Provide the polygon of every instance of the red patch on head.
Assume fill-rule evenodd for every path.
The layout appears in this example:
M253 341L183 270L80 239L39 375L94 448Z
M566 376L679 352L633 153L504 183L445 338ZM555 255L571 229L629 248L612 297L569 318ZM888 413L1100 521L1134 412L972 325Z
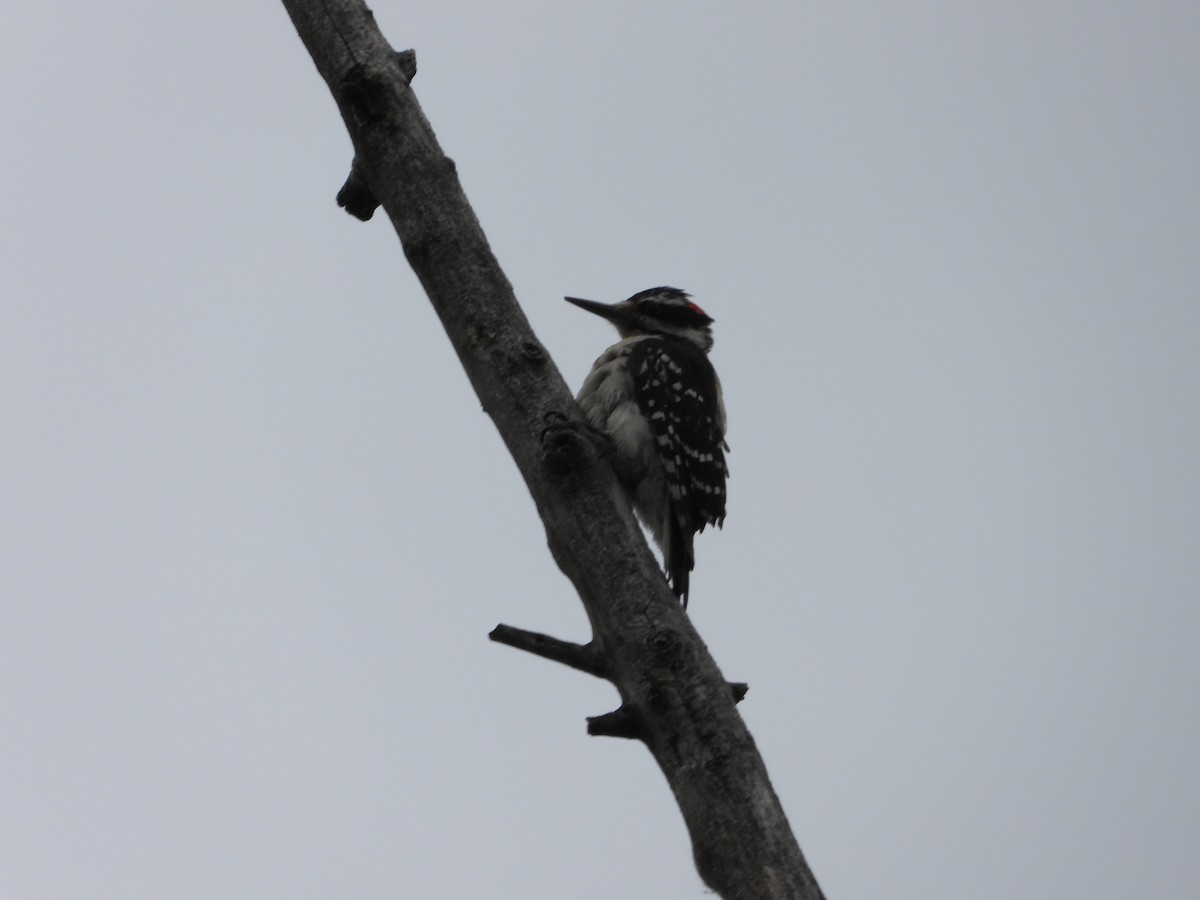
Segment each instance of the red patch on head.
M702 315L708 316L706 312L696 304L690 301L687 301L687 307L693 311Z

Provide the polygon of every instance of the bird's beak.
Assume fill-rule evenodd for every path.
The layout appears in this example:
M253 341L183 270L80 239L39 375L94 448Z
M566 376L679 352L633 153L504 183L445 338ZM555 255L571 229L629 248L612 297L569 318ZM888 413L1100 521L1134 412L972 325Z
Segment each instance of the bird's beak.
M565 300L585 310L600 316L613 323L618 323L624 321L623 311L616 305L611 305L589 300L572 297L564 297Z

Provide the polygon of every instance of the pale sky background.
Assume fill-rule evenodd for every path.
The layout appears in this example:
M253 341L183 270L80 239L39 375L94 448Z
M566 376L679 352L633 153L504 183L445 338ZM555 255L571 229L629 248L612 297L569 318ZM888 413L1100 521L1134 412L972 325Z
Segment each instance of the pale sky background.
M1192 3L379 3L374 8L393 46L418 50L417 92L535 328L574 388L613 333L560 299L565 293L611 301L664 282L687 289L717 319L714 360L727 388L733 473L726 530L699 539L691 615L728 678L752 685L742 708L805 853L829 898L1180 898L1200 896L1200 12ZM586 618L555 566L526 490L468 385L384 217L361 225L333 204L351 153L337 110L278 2L83 2L12 4L0 29L0 232L0 897L21 900L704 897L682 823L662 776L640 744L586 737L584 719L616 706L610 685L486 641L498 621L586 640Z

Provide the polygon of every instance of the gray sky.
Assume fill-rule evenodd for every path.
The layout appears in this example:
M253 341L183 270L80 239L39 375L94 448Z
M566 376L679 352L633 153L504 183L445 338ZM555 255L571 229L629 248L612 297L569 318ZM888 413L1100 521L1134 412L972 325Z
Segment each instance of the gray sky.
M409 4L379 0L374 9L393 45L418 49L416 89L533 324L573 386L613 334L560 299L565 293L613 301L662 282L686 288L717 320L715 362L726 386L733 453L727 528L700 538L690 611L727 677L752 684L743 709L806 854L830 898L1179 898L1200 894L1200 661L1200 7L1183 3ZM531 501L454 358L385 220L357 224L333 205L351 150L335 107L278 3L17 4L0 33L3 278L0 324L0 893L5 898L647 898L704 896L669 789L642 746L585 736L584 717L614 708L611 686L486 641L498 621L586 640L582 608L550 559Z

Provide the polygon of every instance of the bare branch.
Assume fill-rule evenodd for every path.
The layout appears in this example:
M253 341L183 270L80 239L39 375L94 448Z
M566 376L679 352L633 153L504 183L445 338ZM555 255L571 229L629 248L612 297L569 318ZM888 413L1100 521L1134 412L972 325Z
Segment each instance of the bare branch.
M565 641L542 634L499 624L488 636L492 640L568 666L600 678L609 678L605 657L599 652L594 642L579 644Z
M383 207L485 410L495 424L527 484L543 522L554 559L579 592L598 646L603 646L608 676L619 689L625 710L591 721L605 733L628 732L632 721L666 777L690 832L697 869L706 883L722 897L815 900L823 896L791 832L758 751L734 705L735 696L663 578L602 451L588 447L582 416L566 384L532 331L464 195L454 165L442 151L411 89L412 61L391 49L362 0L283 0L294 25L336 101L352 141L357 164L343 193L346 207L359 216L372 201Z

